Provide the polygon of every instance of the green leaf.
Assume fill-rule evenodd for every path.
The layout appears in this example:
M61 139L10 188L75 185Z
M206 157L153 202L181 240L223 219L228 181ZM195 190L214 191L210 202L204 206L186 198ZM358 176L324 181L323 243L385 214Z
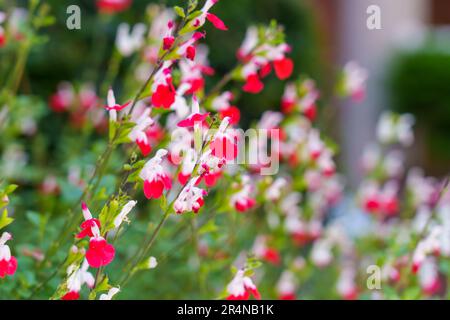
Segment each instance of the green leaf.
M12 218L8 217L8 214L7 209L4 209L2 215L0 219L0 229L4 228L13 222L15 220Z
M5 190L6 195L7 194L10 194L14 192L17 189L18 185L12 184L10 185L8 185Z
M198 234L200 235L208 233L213 233L215 232L220 228L215 224L214 220L210 220L200 228L199 227Z
M174 9L177 15L181 17L181 18L185 18L185 14L184 9L178 6L175 6Z

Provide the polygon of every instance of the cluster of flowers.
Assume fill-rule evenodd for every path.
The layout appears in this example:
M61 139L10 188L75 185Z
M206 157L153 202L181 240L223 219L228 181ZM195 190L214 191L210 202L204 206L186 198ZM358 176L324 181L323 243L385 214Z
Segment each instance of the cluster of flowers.
M199 10L186 12L180 8L173 10L150 6L151 26L122 24L118 27L113 58L117 53L121 59L139 53L133 80L143 88L136 97L117 104L114 88L99 94L88 83L79 87L63 82L49 100L49 107L56 113L67 112L74 127L79 128L89 125L102 134L109 124L109 147L132 143L140 153L140 160L128 163L126 180L148 200L160 199L164 218L170 213L180 215L192 213L201 215L212 189L220 184L229 183L229 192L223 194L227 213L261 219L256 213L261 210L265 219L252 237L253 244L239 255L234 264L240 267L225 288L227 299L261 299L265 268L257 269L243 260L242 256L250 256L270 266L282 269L276 284L270 284L279 299L296 299L301 279L308 276L307 267L323 270L337 260L339 270L335 291L344 299L356 299L364 289L357 286L357 278L368 262L359 260L358 244L338 221L329 217L330 209L342 202L344 187L343 177L337 173L334 157L337 150L315 123L319 115L320 94L313 79L304 77L286 82L278 111L266 111L254 126L257 132L270 132L270 141L251 136L248 142L252 154L267 154L268 146L273 147L268 163L259 157L253 162L238 166L233 164L242 156L240 147L245 143L237 130L241 115L233 91L219 87L215 92L205 93L205 77L215 73L208 61L208 48L199 42L207 35L199 29L208 22L221 31L228 29L224 22L210 11L219 0L207 0ZM414 139L412 128L414 121L411 115L400 115L387 112L382 114L377 130L377 143L364 150L361 165L366 177L356 195L356 204L376 226L366 235L378 240L393 239L402 247L414 247L414 252L392 249L381 262L384 276L390 283L399 283L410 273L417 274L422 290L429 295L438 294L443 287L439 272L439 256L450 256L450 192L437 180L425 177L419 169L412 169L405 175L404 155L398 147L411 145ZM102 282L100 299L112 299L120 290L119 285L111 286L100 277L103 269L114 261L116 254L115 241L124 222L137 203L137 196L121 186L95 219L84 202L81 206L84 219L66 260L65 277L55 296L64 300L79 299L84 284L94 293ZM287 56L291 50L277 26L250 27L237 53L239 64L230 74L229 79L241 84L242 91L255 94L264 90L263 79L273 71L279 80L288 80L294 71L294 62ZM343 69L338 88L341 95L359 101L364 98L367 72L355 62L349 62ZM12 236L5 231L0 238L0 277L15 274L17 263L6 243ZM102 14L113 14L125 10L132 4L132 0L98 0L96 4ZM86 191L83 196L96 189L82 179L79 168L69 169L69 182ZM56 177L48 176L40 186L44 194L56 194L60 190ZM0 13L0 48L5 42L5 34L13 34L14 28L2 29L5 14ZM273 176L264 175L273 163L281 163L281 169ZM155 268L156 258L145 260L146 268ZM101 106L102 95L106 95L106 105ZM145 258L146 248L137 257ZM96 277L90 272L90 268L97 269ZM134 273L139 266L127 271Z

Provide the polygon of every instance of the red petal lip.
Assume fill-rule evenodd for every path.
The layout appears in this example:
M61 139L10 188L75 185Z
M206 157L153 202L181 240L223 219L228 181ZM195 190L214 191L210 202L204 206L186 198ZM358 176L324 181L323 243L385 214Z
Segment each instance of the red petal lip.
M86 254L86 258L90 266L94 268L98 268L102 266L106 266L113 261L115 254L115 250L112 245L107 243L105 239L101 238L100 239L92 238L89 244L89 248Z
M289 58L285 58L278 60L277 60L273 62L276 75L280 80L284 80L290 77L293 71L294 64L292 60Z
M264 86L264 85L260 80L257 74L252 74L247 77L246 82L243 87L242 89L246 92L255 94L258 93L263 90Z
M117 104L112 107L106 106L104 106L105 109L109 111L110 110L114 110L118 111L122 110L128 106L129 104L130 106L131 101L128 101L128 102L122 105Z
M196 113L185 119L180 121L177 125L179 127L192 127L196 124L194 123L203 123L209 115L209 113L202 114L198 113Z

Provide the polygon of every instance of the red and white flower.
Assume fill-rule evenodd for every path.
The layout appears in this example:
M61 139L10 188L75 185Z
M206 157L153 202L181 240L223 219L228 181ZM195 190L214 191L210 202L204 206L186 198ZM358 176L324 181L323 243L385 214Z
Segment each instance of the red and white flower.
M190 39L189 39L180 45L177 50L177 54L181 56L183 56L192 61L195 59L196 54L196 50L195 43L200 39L205 37L205 34L201 32L195 32Z
M155 198L156 199L162 195L164 190L170 190L172 186L172 182L170 177L162 165L163 157L167 155L167 150L161 149L157 151L156 155L145 164L141 171L139 175L144 182L144 194L147 199Z
M183 213L190 212L198 213L199 209L204 205L204 198L207 194L206 191L196 186L197 181L199 177L194 177L184 186L181 192L177 198L174 203L174 208L176 213L179 214Z
M264 260L274 265L278 265L281 263L281 259L280 254L277 250L268 246L267 245L267 237L265 236L258 236L255 240L252 250L256 258Z
M122 105L116 103L116 100L112 89L111 87L108 91L107 100L107 104L104 108L109 111L110 121L116 122L117 120L117 111L120 111L124 109L129 105L131 104L131 100Z
M4 29L0 24L0 49L1 48L6 45L6 34ZM1 24L5 21L6 15L4 12L0 11L0 23Z
M295 295L297 285L297 281L295 276L291 271L287 270L285 270L281 275L281 276L277 283L276 287L278 295L279 300L295 300L296 298L296 293Z
M232 195L230 199L231 204L237 211L242 212L248 211L254 207L256 203L255 199L251 196L252 190L253 192L253 187L250 182L250 177L246 175L243 175L240 190Z
M226 130L229 124L230 118L226 116L222 121L219 127L210 144L211 154L216 157L229 161L234 159L237 157L238 153L237 136L233 135L232 130Z
M95 280L92 274L88 271L89 265L88 261L85 259L82 264L81 267L76 265L70 265L67 270L68 279L66 284L68 292L62 297L62 300L75 300L79 299L79 293L83 285L86 284L91 290L94 286Z
M74 102L75 96L73 88L71 84L67 82L62 82L58 87L57 92L50 97L49 104L52 110L56 112L60 112L67 111Z
M10 233L4 232L0 238L0 278L4 278L7 274L9 276L13 276L16 271L17 267L17 260L13 255L12 257L11 252L9 246L5 244L8 240L12 239L12 237Z
M169 109L175 101L176 91L173 85L172 80L171 69L172 61L165 61L163 65L159 71L155 74L154 81L152 87L152 96L151 100L154 107L159 108Z
M256 286L253 282L251 278L245 275L245 270L238 270L235 276L229 284L228 284L226 289L228 294L227 300L248 300L250 297L250 295L259 300L261 297L259 292Z
M146 132L148 127L154 124L153 120L150 116L151 108L145 108L143 112L135 121L136 125L132 129L128 136L132 141L136 142L142 153L144 157L148 155L152 150L149 139Z
M344 67L344 78L343 83L344 89L346 94L351 96L354 101L359 102L363 100L365 96L366 88L366 83L368 76L367 70L358 65L355 61L349 61Z
M183 128L189 127L200 128L204 123L209 115L209 113L200 113L200 109L198 100L195 95L194 97L193 95L192 102L192 111L190 115L185 119L181 120L177 125L179 127L185 127Z
M355 284L355 271L352 269L354 268L346 267L341 271L336 287L337 291L343 299L348 300L354 300L357 298L358 294L357 288Z
M174 26L175 26L173 21L171 20L169 20L167 24L167 29L166 34L163 39L163 43L162 48L166 51L171 49L175 40L174 36L172 35L173 33Z
M212 6L216 4L219 0L207 0L201 10L202 13L196 18L191 23L192 27L198 28L202 26L203 26L206 21L207 20L213 24L215 28L219 29L220 30L228 30L228 29L222 20L215 15L211 13L207 12L211 9Z
M112 244L107 243L106 239L100 236L100 230L96 225L91 228L94 236L90 238L88 251L87 249L86 254L86 258L90 266L94 268L99 268L105 266L109 264L113 261L115 254L115 249Z
M94 235L92 229L94 227L100 228L100 221L97 219L92 217L92 215L87 206L86 203L82 202L82 210L83 216L85 220L79 227L83 230L82 231L78 233L76 237L80 239L86 237L93 237Z

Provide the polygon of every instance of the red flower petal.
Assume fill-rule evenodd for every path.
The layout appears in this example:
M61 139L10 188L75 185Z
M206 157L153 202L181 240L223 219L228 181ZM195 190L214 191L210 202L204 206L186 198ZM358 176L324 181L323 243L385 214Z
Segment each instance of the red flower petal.
M215 28L225 31L229 29L227 27L222 20L215 15L211 13L208 13L206 16L207 20L211 22L214 26Z
M101 238L100 239L92 238L89 244L89 248L86 253L86 258L90 266L94 268L98 268L102 266L106 266L113 261L115 254L115 250L112 245L107 243L105 239Z
M150 145L151 144L145 143L145 142L141 140L137 140L136 142L141 151L142 155L145 157L151 152L152 148Z
M289 58L285 58L278 60L277 60L273 62L275 71L276 74L279 79L282 80L289 78L292 73L294 65L292 60Z
M156 107L162 107L168 110L175 100L175 93L170 86L166 85L158 85L156 91L153 93L152 98L152 104Z
M260 80L257 74L252 74L247 77L246 82L243 87L243 89L246 93L247 92L255 94L261 92L264 87L264 85Z
M164 189L164 185L162 181L158 180L148 181L150 180L145 180L144 183L144 194L147 199L149 199L153 198L158 199L162 194Z
M67 292L61 299L62 300L78 300L80 296L78 292L74 291L69 291L71 292Z
M220 111L220 118L223 119L226 117L230 117L229 124L232 125L239 123L240 119L240 110L235 106L231 106L228 108Z

